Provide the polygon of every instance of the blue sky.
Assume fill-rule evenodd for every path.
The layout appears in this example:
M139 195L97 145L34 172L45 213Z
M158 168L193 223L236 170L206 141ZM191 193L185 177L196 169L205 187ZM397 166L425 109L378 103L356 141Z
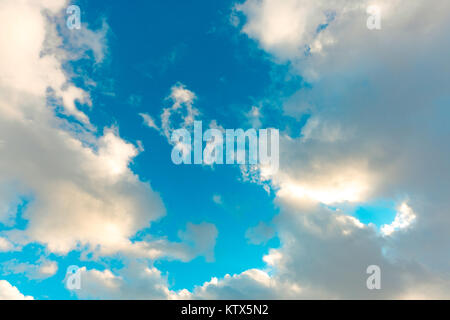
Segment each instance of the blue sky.
M165 216L140 233L141 238L147 233L175 241L179 240L178 233L188 222L199 223L206 221L215 224L219 232L214 254L214 261L208 262L201 256L189 262L158 260L156 266L168 276L172 289L179 290L185 288L192 290L194 286L216 277L242 272L248 269L263 266L262 256L271 248L280 245L276 237L262 245L249 244L245 236L247 229L262 221L269 222L278 211L271 196L259 186L241 180L238 166L224 166L213 168L174 165L170 158L171 147L159 133L144 126L139 113L144 112L158 117L174 84L183 83L198 96L196 104L205 119L217 119L226 127L239 128L252 105L261 99L271 84L271 72L273 67L265 54L245 38L240 36L229 22L230 4L225 2L201 1L191 4L174 1L139 1L127 4L103 2L79 1L83 22L95 29L100 27L104 18L108 24L108 57L101 65L92 65L93 53L89 52L81 61L70 62L67 67L75 71L73 82L90 91L94 106L88 113L93 123L100 127L119 127L121 137L133 143L142 142L146 150L138 155L130 166L142 181L150 181L153 188L160 194L167 211ZM31 295L39 299L73 297L64 286L65 271L69 265L103 268L119 262L113 260L97 263L79 260L81 254L73 252L65 257L49 255L59 263L58 274L48 279L30 282L24 275L6 275L5 279L17 284ZM15 259L33 262L39 258L35 251L45 251L43 247L26 246L21 254L4 254L6 260ZM90 88L84 82L86 74L97 83L95 88ZM213 201L213 195L220 195L222 203L218 204ZM302 81L293 82L291 86L300 86Z
M365 3L347 10L323 0L318 4L294 0L276 1L121 1L71 1L81 8L82 30L66 30L65 1L20 8L9 2L1 9L26 16L37 31L44 24L55 27L56 37L42 31L47 41L36 45L42 55L26 56L38 81L27 89L3 67L4 78L15 82L0 85L28 94L44 104L30 113L26 94L17 109L23 111L23 119L44 119L41 127L14 126L5 108L4 132L0 131L0 152L4 140L12 158L0 166L0 188L5 198L0 197L0 241L0 279L9 291L14 286L24 295L39 299L167 298L180 297L200 298L361 297L367 293L358 282L371 262L379 263L394 277L399 271L421 280L420 268L438 272L444 265L425 262L428 253L405 248L408 239L419 239L431 226L424 217L445 197L433 192L432 172L425 178L424 161L413 160L441 149L434 132L449 133L439 119L445 113L445 83L434 89L412 81L417 75L442 81L438 68L402 70L401 54L388 44L397 41L412 45L413 39L401 38L407 22L415 17L412 11L397 19L387 1L378 1L386 14L389 37L383 29L372 32L365 27ZM188 112L192 106L197 121L227 129L274 128L280 131L280 170L265 178L260 167L250 176L239 165L175 165L171 159L172 144L164 134L163 112ZM66 269L73 264L83 269L83 288L78 292L65 288ZM383 297L402 296L410 287L396 279ZM176 109L175 91L194 96ZM410 61L421 64L429 52L421 47ZM431 124L418 133L411 129L427 116ZM325 264L339 269L322 278L317 274ZM398 77L406 84L396 90L379 79L396 82ZM333 253L336 247L347 248L341 254L357 257L354 262ZM325 283L317 279L332 278L355 282L348 286L340 282ZM56 66L47 70L49 64L41 58L46 55L54 57ZM418 218L423 222L415 238L410 235ZM413 87L423 91L415 98L407 95ZM154 129L143 121L143 113L155 122ZM431 103L434 109L427 111L419 103ZM10 58L22 42L12 44ZM173 126L180 125L180 115L174 115ZM445 20L438 15L431 28ZM28 163L13 157L26 154ZM430 221L447 221L438 215ZM28 25L18 25L17 30L27 30ZM444 159L435 168L446 168ZM378 58L392 56L382 64ZM405 111L409 103L416 112ZM430 49L439 42L431 40Z

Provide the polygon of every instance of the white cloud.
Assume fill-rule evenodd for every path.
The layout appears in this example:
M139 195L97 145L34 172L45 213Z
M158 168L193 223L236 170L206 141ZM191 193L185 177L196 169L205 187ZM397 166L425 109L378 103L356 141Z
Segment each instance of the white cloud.
M113 248L105 248L98 253L102 255L109 255L118 252L129 258L147 258L153 260L164 258L175 259L185 262L187 262L199 256L204 256L207 262L212 262L214 259L214 250L218 233L217 228L213 224L204 222L199 224L188 223L185 230L179 230L178 235L181 241L176 241L172 242L162 238L155 239L148 235L144 240L133 242L129 241Z
M311 1L289 0L265 0L261 1L253 0L249 0L236 6L236 10L241 12L246 15L247 21L242 30L245 33L250 37L258 40L261 46L266 50L276 52L282 59L297 54L303 50L305 45L311 40L318 25L326 22L326 17L321 11L320 1Z
M301 290L296 284L289 283L275 280L265 271L257 269L249 269L239 274L231 275L227 274L223 279L214 278L200 286L196 287L193 292L192 297L198 299L228 299L232 300L249 299L278 299L285 298L287 299L297 297Z
M0 80L0 135L3 141L2 148L9 151L0 158L0 184L6 188L15 186L12 194L1 200L1 204L9 208L5 218L9 221L14 220L18 203L17 199L23 196L30 200L22 217L28 221L26 230L7 230L1 235L15 246L35 242L45 245L49 251L64 254L76 249L112 251L128 244L130 239L138 230L148 227L150 222L164 214L164 208L159 197L151 188L148 183L144 183L129 169L129 165L138 152L135 146L121 139L117 128L105 128L103 135L96 136L95 129L89 123L88 114L78 109L90 107L89 95L81 89L74 86L62 65L68 59L78 56L86 50L93 50L99 63L104 47L105 29L100 30L98 36L90 31L83 32L91 38L82 44L72 43L74 51L61 46L62 40L54 21L61 21L64 14L65 2L13 1L1 1L0 18L0 69L2 73ZM61 99L66 113L81 121L82 125L59 118L54 114L53 106L46 102L49 93ZM74 104L76 100L83 104L78 107ZM63 35L67 32L62 25Z
M427 271L421 265L411 261L399 259L391 259L383 254L382 248L384 241L378 237L374 229L363 225L344 215L338 215L317 205L312 207L307 205L303 208L284 208L281 215L275 219L282 246L280 249L270 251L263 259L266 263L266 269L251 269L236 275L228 275L221 279L214 278L202 286L196 287L192 297L208 299L363 299L448 298L448 281ZM366 285L366 267L372 264L380 265L382 281L382 290L367 290ZM421 295L421 288L426 289L428 296Z
M24 295L15 287L5 280L0 280L0 300L33 300L33 297Z
M74 291L79 298L86 299L170 299L189 298L190 294L185 290L177 292L168 289L167 277L161 273L158 269L141 261L131 261L126 267L116 272L107 269L102 271L93 269L88 271L85 267L81 269L81 289Z
M394 220L391 224L386 224L381 227L381 231L383 234L388 236L393 234L396 231L407 228L415 221L416 217L415 213L412 210L406 203L402 203L398 210L398 211Z
M14 246L16 245L13 244L7 239L3 237L0 237L0 252L6 252L19 250Z
M449 229L448 174L449 155L447 145L448 127L438 119L446 118L445 95L448 87L449 49L446 41L448 2L440 1L431 7L426 1L377 1L382 8L383 30L372 34L366 27L366 1L248 0L235 8L248 17L242 31L255 40L278 61L290 60L295 70L311 82L311 88L300 90L286 103L284 113L294 116L305 111L305 104L313 115L299 138L283 137L280 142L280 171L259 177L278 190L275 200L281 211L272 222L283 246L265 256L266 269L251 269L239 274L213 279L189 293L183 290L184 297L213 299L298 298L360 299L367 298L447 298L450 286L448 277L449 249L447 238ZM408 209L402 208L390 228L409 227L391 237L383 237L373 228L342 212L330 210L324 204L357 203L385 198L395 199L409 194ZM182 122L189 123L194 117L192 102L195 96L182 87L172 98L174 105L162 114L167 137L170 130L170 115L183 107L188 111L183 114ZM373 264L380 265L382 274L383 290L368 291L366 287L366 267ZM159 286L163 277L146 266L136 273ZM163 278L158 297L169 297L180 293L169 294ZM153 294L152 290L137 293L135 287L119 292L133 292L133 297ZM123 275L104 274L101 278L114 279ZM316 29L327 21L331 24L320 32ZM121 280L116 286L124 288ZM249 173L249 180L257 182Z

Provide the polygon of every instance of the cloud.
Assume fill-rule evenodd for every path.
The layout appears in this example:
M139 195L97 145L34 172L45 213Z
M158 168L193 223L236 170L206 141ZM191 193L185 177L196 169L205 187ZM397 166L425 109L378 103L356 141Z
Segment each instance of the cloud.
M167 142L172 145L175 145L177 150L183 150L183 154L188 154L191 147L187 141L177 140L181 137L176 134L171 135L179 129L193 130L195 120L200 122L203 129L203 120L199 120L198 117L201 113L200 110L194 107L194 103L197 98L195 93L186 88L187 87L179 82L171 88L171 94L165 99L172 102L172 106L164 108L160 116L160 126L157 125L153 117L144 113L139 114L143 119L145 125L156 130L167 139ZM222 144L222 140L218 139L209 139L204 148L209 155L217 146ZM225 133L225 129L218 124L216 120L211 120L208 125L209 129L214 129ZM212 163L214 159L205 157L202 165L213 167L215 163Z
M74 249L111 251L127 244L130 238L139 230L148 227L150 222L164 215L164 207L158 194L153 191L148 183L142 182L128 167L139 151L134 145L122 139L117 128L105 128L100 135L90 123L88 114L80 109L90 106L90 98L86 92L72 84L69 76L62 66L74 53L61 46L63 36L58 33L56 24L64 12L64 2L2 1L0 13L1 19L0 44L2 48L0 67L2 74L0 78L0 134L4 150L9 150L0 158L0 185L11 192L3 194L1 202L8 210L2 210L2 219L13 224L19 203L18 199L27 199L27 206L22 217L28 221L25 230L13 229L3 232L2 237L17 247L35 242L45 245L50 252L65 254ZM104 46L104 32L97 36L88 31L92 38L78 49L84 51L91 49L98 53ZM49 97L58 98L65 113L74 117L67 119L60 118L55 114L54 105L47 103ZM21 15L24 19L12 19Z
M127 100L127 104L131 105L129 106L137 107L141 105L143 97L139 95L133 94L132 95L131 94Z
M303 211L299 207L287 209L276 219L277 227L282 247L278 249L272 249L264 258L266 269L250 269L240 274L228 275L221 279L214 278L193 291L194 297L209 299L378 299L435 298L442 299L448 297L448 281L430 272L418 263L393 257L387 257L383 252L385 241L378 237L374 229L357 222L354 218L343 215L337 215L333 212L317 205L305 207ZM367 290L366 285L366 267L373 264L381 267L382 290ZM427 296L421 294L421 288L426 288Z
M185 289L178 291L170 290L166 275L156 268L149 259L153 261L161 257L174 258L186 262L200 255L205 257L206 261L210 262L214 261L214 249L218 232L214 225L207 223L194 224L188 223L185 230L178 233L181 242L170 242L163 239L134 242L127 247L123 248L121 252L125 258L123 268L115 270L106 269L101 270L81 268L81 289L74 292L79 298L86 299L192 299L192 293Z
M416 216L410 207L405 203L403 203L399 208L395 218L393 222L390 224L383 225L381 228L381 232L385 235L391 235L395 232L399 230L408 228L415 220Z
M207 262L212 262L214 259L214 250L218 233L217 228L213 224L204 222L199 224L188 223L185 230L180 230L177 235L181 241L169 241L164 238L154 238L149 234L142 240L132 242L129 241L113 248L106 248L96 253L103 256L110 255L117 252L121 253L124 257L131 258L147 258L153 260L165 258L170 259L174 259L186 262L190 261L196 257L200 256L204 256Z
M49 260L43 257L41 257L37 262L37 264L23 263L19 262L15 259L7 261L1 264L2 270L4 275L13 274L24 274L28 279L33 280L40 280L45 279L51 277L57 273L58 267L57 262Z
M262 124L261 119L262 116L260 107L252 106L251 108L245 115L251 127L255 129L261 128Z
M193 108L193 103L196 98L195 94L191 91L186 88L183 84L178 83L171 88L171 93L168 99L172 101L173 105L169 107L163 109L161 116L161 128L162 132L166 137L170 141L171 134L174 129L183 128L192 125L194 121L196 116L201 113L194 107ZM173 115L177 115L181 117L181 121L175 122L171 119Z
M80 299L117 299L121 300L128 299L168 299L189 298L189 293L185 290L177 292L168 289L167 277L161 273L158 269L141 261L131 261L126 267L116 272L107 269L102 271L93 269L89 270L85 268L81 268L81 289L74 292Z
M324 11L326 1L312 1L290 0L277 1L277 0L248 0L243 3L236 5L235 10L244 14L246 18L246 22L241 31L250 37L257 40L263 49L274 53L283 60L299 54L305 50L306 45L314 39L315 33L318 26L327 22L327 17ZM335 7L334 1L328 1L328 3Z
M424 297L419 290L426 287L427 297L448 298L450 283L448 275L450 249L446 237L450 229L449 176L448 166L450 155L446 146L450 132L441 119L448 118L448 93L450 64L447 59L450 49L445 31L450 27L445 13L450 9L448 2L439 1L431 7L427 1L378 1L382 14L382 29L375 32L366 28L368 1L303 1L297 0L275 1L267 0L259 1L248 0L237 7L247 17L242 31L272 55L275 63L290 62L293 73L301 75L309 84L286 99L281 113L297 118L307 114L309 118L299 137L280 137L280 171L266 176L261 171L258 183L269 181L276 194L276 200L281 212L273 221L282 244L277 257L270 266L272 281L294 283L301 289L296 298L391 298ZM387 198L397 202L400 208L396 219L380 231L371 226L366 226L346 213L328 208L340 203L352 206ZM365 286L365 268L372 264L380 265L382 272L382 291L369 291ZM217 283L232 283L225 278ZM286 28L294 22L292 30Z
M195 250L196 254L200 254L205 256L206 260L210 262L214 261L214 251L216 240L218 236L218 231L214 224L206 223L197 224L187 223L186 231L178 233L180 238L188 243L192 243Z
M142 182L129 166L142 148L121 138L117 127L106 128L99 134L82 108L91 107L88 93L72 84L69 73L61 66L70 58L80 58L82 52L90 50L94 52L95 64L104 59L106 30L105 23L100 31L84 31L79 36L67 35L65 29L59 35L54 21L60 21L64 3L25 1L3 1L0 5L2 21L12 33L0 31L0 45L5 48L0 54L2 58L0 84L0 124L1 148L9 151L0 158L0 188L9 191L0 193L0 221L11 226L0 236L0 251L12 251L31 243L43 244L48 252L65 255L74 250L81 251L83 258L89 253L92 260L119 254L126 265L117 277L110 271L84 270L86 291L79 296L101 298L127 296L138 298L171 296L161 272L154 267L142 267L162 258L188 261L201 254L209 261L214 260L214 248L218 232L213 224L187 224L186 230L179 233L180 242L173 242L149 235L144 239L130 240L140 230L148 228L151 222L165 215L165 209L159 196L147 182ZM23 274L33 280L45 279L55 274L58 268L56 262L42 258L35 264L13 260L3 263L3 271L8 274ZM195 95L180 84L172 88L171 98L175 104L164 113L169 115L183 106L188 107L184 123L191 123L196 112L192 105ZM25 202L27 206L20 217L27 221L26 228L14 228L19 205ZM9 296L24 296L6 282L1 283ZM58 117L54 108L61 103L69 119ZM68 37L74 48L61 48L62 37ZM55 98L56 106L48 103L48 97ZM10 19L23 14L25 19ZM163 122L167 131L171 125L167 122ZM148 286L142 288L142 278Z
M5 280L0 280L0 300L33 300L33 297L29 296L25 296L15 287Z
M258 245L261 244L265 243L269 240L272 239L275 235L275 231L273 227L263 222L260 222L257 226L250 228L246 231L245 237L248 239L249 243Z
M339 299L363 299L448 298L450 283L447 272L449 263L447 236L450 228L448 195L449 185L448 127L441 119L448 119L448 96L449 46L444 30L448 30L448 3L440 0L432 7L425 1L377 1L382 10L382 30L374 34L366 26L368 1L248 0L235 8L247 17L242 31L273 56L275 62L290 62L293 72L304 77L310 84L288 98L281 112L292 117L308 113L310 117L299 137L283 136L280 140L280 171L267 174L259 170L259 181L249 173L250 181L270 185L276 192L275 202L281 213L271 221L281 243L281 248L271 250L263 259L266 264L265 269L250 269L241 273L213 279L189 292L183 291L183 297L214 299L296 298ZM372 225L366 225L345 212L332 209L337 204L356 205L386 198L396 201L400 207L396 220L379 231ZM196 97L183 86L174 86L171 96L173 106L166 109L161 119L166 137L172 128L171 115L183 110L180 123L191 123L195 117L192 102ZM149 288L162 283L160 297L172 297L161 274L153 272L151 266L142 266L137 273L152 283ZM367 265L380 265L382 276L382 290L367 290ZM116 279L123 274L104 273L96 278ZM154 290L134 294L134 296L150 295ZM123 289L124 281L120 280L116 286Z
M142 118L144 123L147 127L152 128L158 131L161 129L156 125L154 120L150 115L143 113L139 113L139 114Z
M129 240L164 214L164 207L158 194L128 168L139 151L133 144L122 139L117 128L106 128L98 135L89 118L90 98L87 92L75 86L62 66L69 58L80 55L61 47L61 36L49 18L58 18L65 2L48 1L44 2L7 0L0 3L0 122L1 150L8 150L0 159L0 186L13 186L13 192L1 193L0 220L13 226L21 199L30 199L23 216L28 222L26 229L1 232L0 250L11 250L33 242L44 244L49 252L65 254L74 249L92 251L100 255L122 254L131 261L121 270L83 270L85 281L79 297L98 298L334 298L447 298L450 286L448 275L450 246L448 240L450 228L448 125L443 119L448 119L449 53L447 14L450 3L439 0L431 6L427 1L377 1L382 9L382 30L373 33L366 28L366 1L248 0L235 8L248 18L241 30L273 56L275 62L289 62L293 72L304 77L309 85L288 98L281 112L292 117L308 113L310 117L299 138L284 136L280 139L280 171L272 173L259 172L261 180L276 190L276 203L281 212L272 222L282 245L264 257L266 269L252 269L220 279L215 278L191 292L169 290L166 277L147 260L169 257L187 261L198 254L211 261L218 230L211 224L189 225L179 235L181 241L173 243L163 239ZM358 204L385 198L393 199L401 205L407 197L407 207L401 206L395 221L379 231L342 212L329 208L336 204ZM169 139L172 129L191 125L200 111L193 106L196 96L181 83L172 87L169 99L173 105L164 109L161 116L161 132ZM78 39L81 52L93 51L95 63L104 60L106 29L86 33L88 40ZM382 291L368 291L365 285L367 265L378 264L382 272ZM6 281L0 281L0 296L27 298ZM13 263L11 270L39 271L39 265ZM50 96L70 119L57 118L53 106L46 102ZM41 272L49 274L56 270L51 263Z
M18 250L9 240L3 237L0 237L0 252L9 252Z

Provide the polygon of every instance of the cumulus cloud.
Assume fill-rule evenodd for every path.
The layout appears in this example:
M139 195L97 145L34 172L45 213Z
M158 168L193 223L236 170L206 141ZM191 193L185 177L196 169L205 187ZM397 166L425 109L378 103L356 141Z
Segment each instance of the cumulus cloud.
M163 135L170 141L171 134L175 129L187 127L191 126L196 118L200 113L198 109L193 106L194 100L196 99L196 95L182 84L178 83L171 88L171 94L166 98L173 103L170 107L164 108L161 115L161 130ZM178 116L178 120L171 119L176 115Z
M263 269L251 269L242 273L213 279L189 292L170 293L165 285L158 296L217 299L292 298L344 299L447 298L450 291L448 234L450 225L449 180L448 126L442 119L448 118L449 50L447 13L450 8L447 2L439 1L431 6L427 1L381 0L376 2L382 13L382 29L372 33L366 26L366 8L372 1L247 0L234 8L246 17L241 31L272 55L275 63L289 62L293 72L304 77L310 84L285 100L282 113L294 117L308 113L310 117L299 137L283 136L280 140L280 169L277 173L249 172L245 178L276 190L276 201L281 213L273 219L272 223L281 243L281 248L271 250L263 259L267 266ZM386 198L392 199L400 205L395 221L379 230L373 225L366 225L343 211L333 209L334 204L356 205ZM190 123L195 116L192 102L196 97L181 85L172 89L173 106L165 110L161 119L166 137L172 128L169 118L184 108L180 123ZM382 273L382 290L368 290L366 286L368 265L379 265ZM103 271L95 275L110 287L125 288L121 275ZM143 275L153 288L165 280L149 266L142 266L136 274ZM259 242L254 233L262 233L264 227L248 231L249 240ZM134 288L111 292L134 292ZM152 292L141 292L132 296L142 296Z
M116 128L106 128L98 138L89 126L75 126L72 122L57 117L47 100L49 92L60 98L66 112L85 124L89 123L89 117L76 106L75 101L84 102L89 101L88 93L72 85L61 65L69 55L58 54L56 35L51 32L55 27L53 18L57 18L65 5L64 1L56 3L29 1L3 1L1 5L2 25L0 39L2 50L0 86L2 97L0 104L0 133L6 153L0 159L0 181L3 186L17 185L16 192L31 199L23 216L29 222L25 230L11 230L3 233L10 242L22 245L32 242L44 244L51 252L66 253L77 248L97 249L118 247L139 230L148 226L150 222L164 214L164 208L160 199L147 183L143 183L128 167L138 151L134 145L121 139ZM17 198L11 197L1 202L11 205L17 205ZM93 51L99 51L103 44L99 42ZM10 219L15 211L12 207L8 214ZM19 15L25 17L19 20L12 18Z
M429 297L446 298L450 289L448 274L449 249L447 235L450 229L449 176L448 128L441 119L448 118L449 61L450 46L445 32L449 27L447 1L438 1L432 7L427 1L375 1L381 10L382 30L372 31L366 27L366 9L372 1L247 0L236 8L247 18L241 30L272 55L275 63L289 61L293 72L304 77L310 84L285 100L282 112L295 118L306 114L310 116L299 137L282 136L280 140L280 171L269 175L259 172L259 182L268 180L276 191L276 202L280 208L280 215L273 220L283 246L277 251L277 259L270 259L271 280L295 282L302 292L294 295L299 298L391 298L424 297L419 290L425 288ZM377 230L340 211L330 210L332 206L340 204L356 205L387 198L396 201L400 208L394 221ZM384 288L376 292L367 290L365 269L372 264L381 266ZM216 287L231 281L222 278Z
M265 271L257 269L251 269L232 276L228 274L222 279L214 278L200 286L199 286L194 289L193 296L198 299L228 299L232 300L239 299L268 299L278 299L283 296L282 291L293 297L293 293L297 291L297 288L288 284L281 285L281 283L274 280Z
M81 289L74 292L79 298L86 299L145 299L190 299L190 293L186 290L182 290L177 292L168 289L167 277L154 267L138 260L132 261L124 268L115 272L107 269L100 271L99 270L82 268L80 273L81 279Z
M33 297L24 295L16 288L18 287L13 286L8 282L5 280L0 280L0 300L33 300Z
M218 205L222 205L223 204L223 200L221 195L219 194L214 194L212 198L213 202Z
M396 231L407 228L415 221L416 217L415 213L412 210L406 203L403 203L399 208L394 220L391 224L386 224L381 227L381 232L386 235L391 235Z
M210 224L190 225L178 235L182 242L174 243L161 239L129 240L138 232L165 213L159 195L128 168L139 151L133 144L121 139L117 128L106 128L98 136L90 123L88 108L92 104L86 92L72 84L61 64L72 56L57 48L62 40L48 19L57 17L64 5L64 1L7 1L0 2L0 150L9 150L0 157L0 186L14 186L14 192L0 194L0 221L13 226L17 208L22 198L32 199L22 217L29 221L26 229L1 232L0 251L10 250L34 242L42 243L49 251L64 254L74 249L89 250L104 255L123 253L132 261L121 270L82 270L84 280L78 297L95 298L388 298L447 297L450 288L448 274L450 249L448 239L450 227L448 127L444 119L448 119L449 55L447 1L437 1L431 6L427 1L377 0L382 12L382 29L375 32L366 29L366 8L372 1L248 0L235 8L247 17L241 31L274 56L274 62L289 62L294 72L303 76L311 84L286 99L282 112L293 117L309 112L310 119L298 138L283 136L280 140L280 171L266 174L260 171L261 179L275 188L280 213L272 222L283 246L265 256L266 270L254 269L210 281L190 292L168 290L166 277L147 260L168 256L186 261L199 254L212 261L217 229ZM330 207L337 204L359 204L383 198L394 199L401 205L396 219L380 231ZM169 140L172 129L191 125L199 112L193 105L195 94L180 83L172 88L169 98L172 105L163 110L159 130ZM92 50L96 64L104 59L104 39L108 28L105 24L97 33L88 31L86 41L74 42L82 52ZM380 265L382 273L382 291L369 291L365 286L367 265ZM6 281L0 281L0 298L27 298ZM49 96L56 98L68 120L57 117L46 101ZM15 262L10 270L41 270L37 267ZM42 272L48 274L56 270L51 263ZM256 108L249 116L259 120ZM409 199L406 207L402 205L405 196Z
M303 42L305 42L304 37L310 34L312 30L306 30L307 24L307 18L316 20L316 25L319 22L315 19L321 19L315 14L308 15L308 9L315 6L309 6L309 8L302 6L302 2L294 0L279 1L273 0L258 1L254 0L245 2L236 6L236 10L245 14L247 21L242 30L245 33L251 37L259 40L262 47L268 50L274 50L279 53L285 55L284 51L296 53Z

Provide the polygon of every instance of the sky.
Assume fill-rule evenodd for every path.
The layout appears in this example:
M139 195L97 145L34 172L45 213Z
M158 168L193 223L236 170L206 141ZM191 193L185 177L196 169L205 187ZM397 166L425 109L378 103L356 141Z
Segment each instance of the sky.
M0 231L0 299L450 299L450 154L449 145L450 61L450 3L445 0L367 0L300 0L176 1L0 0ZM195 120L202 123L204 132L208 129L278 130L279 165L272 171L262 164L174 164L171 153L179 146L172 138L178 128L192 132ZM367 288L368 266L380 267L381 285L377 290ZM71 4L80 8L80 28L69 28L73 11L66 12Z

